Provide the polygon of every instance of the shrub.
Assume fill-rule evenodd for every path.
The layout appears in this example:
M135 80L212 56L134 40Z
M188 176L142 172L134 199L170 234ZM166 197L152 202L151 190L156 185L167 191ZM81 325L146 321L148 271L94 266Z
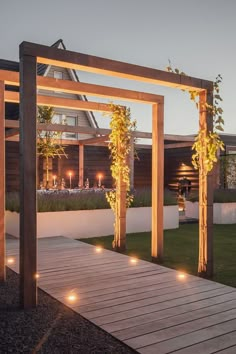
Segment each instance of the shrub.
M214 202L217 203L231 203L236 202L236 189L218 189L214 191Z
M231 203L236 202L236 189L216 189L214 192L214 203ZM194 202L199 201L199 197L198 192L193 192L195 193L191 193L188 199L189 201Z
M110 207L106 199L104 191L89 190L83 190L76 193L70 193L66 190L58 192L56 191L49 191L45 193L38 193L38 211L41 212L61 211L78 210L108 209L111 208ZM134 200L131 207L142 207L151 206L151 189L145 188L143 189L139 189L134 191ZM11 192L6 194L6 210L19 212L20 208L19 198L19 194L15 192ZM176 197L169 191L165 189L164 198L164 205L177 205Z

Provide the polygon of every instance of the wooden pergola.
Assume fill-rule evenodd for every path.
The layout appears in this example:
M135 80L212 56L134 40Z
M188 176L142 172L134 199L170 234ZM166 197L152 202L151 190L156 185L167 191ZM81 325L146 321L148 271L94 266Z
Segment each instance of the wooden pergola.
M206 133L212 129L213 122L212 117L205 109L205 103L212 104L213 90L213 83L208 81L116 61L27 42L23 42L20 46L20 80L17 73L0 71L0 162L1 170L5 171L4 134L5 116L4 111L5 101L20 102L20 254L20 285L21 303L24 308L34 307L37 303L36 279L37 267L37 223L36 190L36 156L37 122L36 117L37 105L44 105L94 111L110 111L110 106L104 103L87 102L49 96L37 95L37 90L42 89L80 94L86 94L108 98L147 103L152 104L152 254L153 260L161 260L163 256L163 176L164 136L163 130L164 116L164 100L162 96L141 92L122 89L42 77L37 76L37 63L81 70L145 82L149 82L174 88L198 90L200 94L200 107L199 118L200 128ZM200 210L199 229L199 274L210 277L213 272L212 244L213 202L212 173L199 173L199 206ZM5 241L4 214L5 210L4 191L4 172L0 177L0 193L1 197L0 212L0 279L5 280ZM20 98L18 93L5 91L5 85L20 85ZM120 212L120 223L124 222L122 207ZM202 171L205 171L203 158L200 162Z

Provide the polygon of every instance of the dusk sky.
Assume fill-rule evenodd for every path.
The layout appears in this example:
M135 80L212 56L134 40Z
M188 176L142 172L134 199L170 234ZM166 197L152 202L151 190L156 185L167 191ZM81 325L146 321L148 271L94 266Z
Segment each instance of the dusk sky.
M0 59L19 60L19 44L23 41L29 41L46 45L50 45L61 38L68 50L84 53L164 70L168 64L168 58L172 63L173 67L177 67L192 76L213 81L219 72L223 78L221 93L223 100L222 106L224 110L225 128L226 133L236 134L236 119L234 103L236 98L235 88L236 74L234 69L236 56L236 0L230 0L161 0L68 0L63 2L56 0L0 0ZM161 87L154 85L78 72L81 81L126 88L160 94L165 96L165 133L172 134L192 134L198 131L198 112L186 93L175 89ZM138 125L138 130L151 131L151 112L150 107L145 105L128 103L133 118L137 119ZM96 116L101 127L108 127L108 118Z

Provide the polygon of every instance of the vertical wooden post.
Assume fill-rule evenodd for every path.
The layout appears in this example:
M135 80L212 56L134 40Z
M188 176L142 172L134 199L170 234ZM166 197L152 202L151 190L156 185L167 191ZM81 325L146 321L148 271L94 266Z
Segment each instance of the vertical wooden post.
M117 251L122 252L126 250L126 184L123 180L123 178L122 173L119 173L119 178L117 182L116 191L116 205L117 205L116 209L117 215L116 215L115 236L115 247L114 247Z
M122 252L126 250L126 184L123 180L122 172L120 170L119 173L118 179L116 182L116 208L114 238L113 248L118 251ZM120 152L120 142L118 142L117 153L118 155Z
M37 218L36 195L36 58L31 56L24 55L24 50L21 44L20 49L20 207L21 205L20 214L20 296L21 304L25 309L37 306L37 289L36 282L37 260Z
M154 104L152 108L152 260L155 262L161 262L163 259L163 213L164 191L164 126L164 103L159 104Z
M81 189L84 185L84 145L79 145L79 186Z
M5 119L5 108L4 95L5 85L3 81L0 81L0 172L1 170L0 177L0 282L6 281L5 264L5 123L4 125Z
M199 253L198 274L203 277L207 277L209 278L213 276L213 171L207 173L205 165L206 157L206 140L202 143L204 144L201 155L199 160L200 164L199 173ZM200 130L202 130L204 138L213 128L213 119L211 114L207 111L205 107L205 102L212 106L213 102L213 97L211 92L205 90L200 93L200 97L199 102L200 103L199 118Z
M129 160L130 176L130 188L131 190L134 189L134 137L132 136L130 141L131 151L130 149Z

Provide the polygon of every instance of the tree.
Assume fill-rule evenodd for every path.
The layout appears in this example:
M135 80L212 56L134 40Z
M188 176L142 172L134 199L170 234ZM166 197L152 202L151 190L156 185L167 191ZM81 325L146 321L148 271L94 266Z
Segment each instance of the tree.
M56 131L46 131L38 130L38 134L37 147L38 155L42 156L45 160L46 180L46 189L50 188L49 187L49 162L51 158L64 156L67 158L65 151L65 147L58 141L61 137L61 133ZM53 118L54 112L52 107L42 106L38 106L38 114L37 119L38 123L43 123L48 125L53 123Z

